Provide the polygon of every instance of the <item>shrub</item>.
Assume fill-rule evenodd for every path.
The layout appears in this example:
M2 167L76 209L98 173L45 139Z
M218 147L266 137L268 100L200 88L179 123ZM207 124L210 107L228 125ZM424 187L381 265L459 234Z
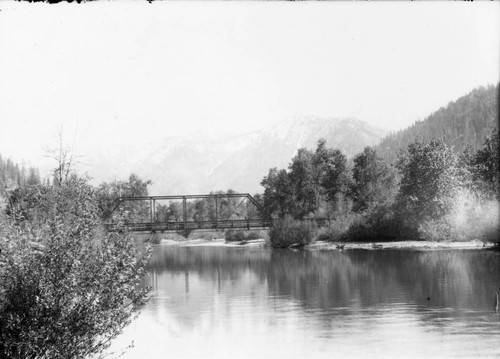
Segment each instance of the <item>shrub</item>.
M85 358L102 352L130 321L133 314L145 301L147 291L139 288L139 283L144 273L149 251L143 257L139 254L131 237L125 233L107 233L99 227L101 222L92 187L83 179L75 178L58 186L35 191L36 199L27 206L25 200L30 199L29 195L19 197L17 204L10 208L11 218L0 225L0 331L0 358ZM22 210L22 216L18 215L17 209Z
M294 220L290 218L286 218L281 220L275 220L272 227L269 232L269 237L268 244L274 248L285 248L296 245L302 246L311 243L314 237L316 231L314 226L309 222Z
M208 240L210 241L216 239L223 238L224 236L225 235L221 232L217 231L192 231L188 237L190 239L195 239Z
M225 235L225 240L229 242L235 242L242 241L246 240L245 234L243 231L233 230L229 230L225 232L224 237Z
M254 231L232 230L228 230L224 233L225 239L228 242L237 242L267 238L267 233L264 231Z
M177 233L173 232L165 232L167 233L163 233L162 237L167 240L181 241L185 241L186 239L185 237Z
M468 241L478 239L487 242L500 242L500 204L497 200L487 201L470 201L465 195L465 198L457 198L457 201L452 212L442 218L425 221L420 224L418 228L418 233L421 239L432 241L452 240L457 241Z
M412 238L407 228L403 226L403 221L399 217L394 215L391 206L379 205L381 206L375 207L358 214L352 213L339 216L327 226L318 229L317 240L326 241L377 241L384 240L388 241Z
M147 243L153 244L157 244L156 245L161 243L162 237L160 234L156 233L152 233L147 240Z
M444 218L438 219L425 221L418 226L418 233L420 238L427 241L436 241L449 240L453 239L453 230L449 222Z
M391 206L379 206L368 211L354 220L345 235L345 240L356 241L389 241L400 240L417 239L411 228L405 225L405 222L402 217L395 215Z
M348 214L346 215L341 215L336 219L331 221L328 226L320 228L318 230L316 239L322 241L340 241L345 240L348 231L353 222L358 216L354 214Z

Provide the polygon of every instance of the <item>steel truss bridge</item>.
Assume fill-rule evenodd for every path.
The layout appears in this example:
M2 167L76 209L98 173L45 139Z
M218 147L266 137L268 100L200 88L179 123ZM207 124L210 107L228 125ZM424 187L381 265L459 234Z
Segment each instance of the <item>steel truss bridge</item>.
M105 224L108 230L113 231L119 230L124 227L130 232L181 232L188 233L195 230L256 229L264 229L272 226L273 219L257 201L249 193L229 193L225 194L185 195L162 196L119 197L104 216ZM182 214L173 220L159 214L160 204L165 203L171 203L182 204ZM190 205L194 200L194 203L204 201L205 205L212 206L212 211L209 216L199 216L195 218L189 213ZM116 220L116 214L136 210L140 208L142 215L123 219L121 225ZM242 210L246 207L245 216L238 215L238 210ZM226 204L231 198L233 202L233 209ZM226 208L225 214L220 208L225 204ZM247 209L253 206L253 212ZM239 201L238 206L234 204Z

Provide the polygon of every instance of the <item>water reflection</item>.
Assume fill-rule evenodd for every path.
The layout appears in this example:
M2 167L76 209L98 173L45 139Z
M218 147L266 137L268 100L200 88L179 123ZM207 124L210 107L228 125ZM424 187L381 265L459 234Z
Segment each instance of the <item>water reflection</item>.
M334 355L345 357L452 357L461 356L500 357L500 318L494 310L495 291L500 291L500 253L484 251L370 251L366 250L338 251L273 251L261 248L159 246L150 265L150 275L144 282L153 286L152 298L137 321L129 329L127 335L134 338L136 346L125 357L169 355L173 357L330 357Z

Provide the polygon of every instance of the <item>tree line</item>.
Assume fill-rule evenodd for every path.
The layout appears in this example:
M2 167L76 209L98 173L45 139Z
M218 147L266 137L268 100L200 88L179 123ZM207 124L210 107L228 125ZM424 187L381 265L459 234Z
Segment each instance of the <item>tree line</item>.
M409 144L400 154L394 164L386 163L373 147L367 147L350 162L339 149L327 148L325 140L319 140L315 152L301 147L286 169L271 168L260 184L264 187L263 202L265 209L279 219L308 220L316 218L330 218L330 227L323 231L324 239L341 240L406 239L462 239L481 238L487 240L495 239L499 229L493 221L498 219L499 182L498 155L498 130L493 128L480 149L474 150L472 146L457 154L443 139L417 140ZM474 222L475 233L465 228ZM485 221L484 216L487 212L490 222Z
M26 166L24 163L20 166L9 158L4 159L0 154L0 193L4 193L9 190L19 187L31 186L40 184L42 181L40 177L39 169L33 166Z

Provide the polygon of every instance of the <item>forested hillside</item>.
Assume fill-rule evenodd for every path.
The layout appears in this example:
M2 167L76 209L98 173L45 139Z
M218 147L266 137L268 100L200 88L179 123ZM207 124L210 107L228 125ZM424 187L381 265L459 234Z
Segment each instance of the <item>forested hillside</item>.
M4 191L18 187L24 187L26 186L40 184L40 175L38 169L30 166L28 169L24 164L20 166L9 158L5 159L0 155L0 193L3 193Z
M470 144L475 150L482 146L492 127L498 128L498 109L499 85L495 86L480 87L433 113L425 119L417 122L408 128L386 136L376 148L380 156L391 163L395 161L401 149L406 147L417 139L428 141L433 138L440 138L457 153L462 151Z

